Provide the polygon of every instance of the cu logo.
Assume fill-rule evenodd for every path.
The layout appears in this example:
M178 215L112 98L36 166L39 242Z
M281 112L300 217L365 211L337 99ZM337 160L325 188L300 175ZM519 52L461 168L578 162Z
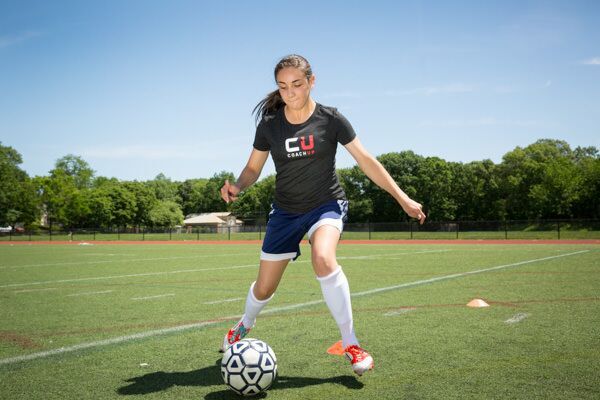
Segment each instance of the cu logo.
M289 138L285 140L285 145L287 153L293 153L301 151L306 151L314 149L314 138L312 134L308 136L308 143L306 143L307 137L303 136L299 137ZM300 141L300 146L296 146L298 141Z

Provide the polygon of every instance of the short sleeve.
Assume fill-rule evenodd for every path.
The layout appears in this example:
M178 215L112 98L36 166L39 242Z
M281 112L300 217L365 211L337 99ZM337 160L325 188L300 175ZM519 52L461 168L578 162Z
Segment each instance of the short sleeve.
M260 151L269 151L271 146L267 140L266 135L266 125L263 119L256 129L255 137L253 145L254 148Z
M340 144L345 145L351 142L357 136L351 124L339 111L335 110L334 115L334 122L333 126L336 134L336 139Z

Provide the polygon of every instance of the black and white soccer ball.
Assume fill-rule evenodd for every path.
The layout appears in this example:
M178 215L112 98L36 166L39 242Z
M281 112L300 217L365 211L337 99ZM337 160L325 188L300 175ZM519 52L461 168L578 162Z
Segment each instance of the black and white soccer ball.
M252 396L260 393L268 389L276 379L277 375L277 360L275 354L269 345L263 341L257 339L247 338L239 341L230 346L224 353L221 363L221 372L225 383L234 391L239 395L248 396Z

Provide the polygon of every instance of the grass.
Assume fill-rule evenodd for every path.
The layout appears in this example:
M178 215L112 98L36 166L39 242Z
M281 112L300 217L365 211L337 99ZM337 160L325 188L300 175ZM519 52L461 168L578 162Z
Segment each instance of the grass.
M362 240L452 240L456 239L471 240L500 240L504 239L547 240L600 240L600 230L572 229L562 228L559 233L555 230L530 230L474 231L445 232L433 231L376 231L372 232L345 230L343 239ZM91 242L102 241L190 241L262 240L264 236L264 230L253 232L209 233L167 233L112 233L76 232L71 236L66 232L56 232L51 235L47 233L28 234L0 235L0 242L47 241L86 241Z
M505 399L594 399L600 397L600 346L600 246L567 244L555 245L340 245L338 255L352 287L355 326L361 342L375 357L376 369L362 378L354 378L345 359L326 354L325 350L338 339L338 330L325 305L306 303L321 300L320 288L311 271L308 246L302 247L303 256L289 267L275 297L260 318L251 335L267 341L278 355L279 379L265 397L281 399ZM255 278L259 246L254 244L235 245L5 245L0 245L0 398L13 399L97 399L180 399L184 398L227 399L239 398L222 384L216 350L226 329L240 316L248 286ZM91 347L23 361L6 361L7 359L90 343ZM479 309L464 307L473 298L484 298L492 306ZM473 274L464 273L500 266L506 267ZM204 322L205 326L185 329L185 325ZM99 341L117 338L117 343L103 345ZM514 323L505 322L517 315L524 319ZM148 332L144 339L126 336ZM395 286L393 290L374 291Z

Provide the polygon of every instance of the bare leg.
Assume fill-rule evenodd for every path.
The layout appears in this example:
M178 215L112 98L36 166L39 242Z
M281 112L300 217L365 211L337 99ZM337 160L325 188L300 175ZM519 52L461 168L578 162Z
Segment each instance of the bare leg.
M254 285L254 289L253 293L257 300L264 300L270 298L276 290L290 260L286 259L287 260L273 261L261 260L257 279Z
M311 237L312 247L312 261L314 270L320 283L323 295L326 303L340 330L341 335L344 348L351 345L358 345L358 341L354 333L352 309L350 297L350 293L348 281L341 267L338 265L336 257L336 247L340 237L340 233L338 229L330 225L323 225L316 230Z
M245 311L242 320L244 326L250 328L254 326L257 317L261 311L271 299L279 284L289 260L271 261L261 260L257 280L251 284L247 297L245 307Z

